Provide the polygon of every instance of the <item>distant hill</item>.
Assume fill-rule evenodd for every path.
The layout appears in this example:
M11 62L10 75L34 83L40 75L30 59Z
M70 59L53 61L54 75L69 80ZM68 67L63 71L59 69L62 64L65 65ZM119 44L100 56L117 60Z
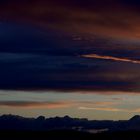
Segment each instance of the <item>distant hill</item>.
M3 115L1 116L0 117L0 130L13 130L24 131L28 130L33 131L41 131L60 130L74 130L82 132L86 132L97 133L106 131L110 132L119 131L140 131L140 116L137 115L131 118L130 120L120 121L105 120L99 121L96 120L90 121L86 119L71 118L68 116L63 117L45 118L44 116L40 116L37 118L25 118L20 116L12 115Z

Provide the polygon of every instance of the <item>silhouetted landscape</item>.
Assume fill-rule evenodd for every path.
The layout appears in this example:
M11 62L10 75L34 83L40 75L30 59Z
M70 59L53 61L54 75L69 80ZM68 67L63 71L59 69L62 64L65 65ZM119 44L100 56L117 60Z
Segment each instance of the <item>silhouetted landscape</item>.
M140 140L140 0L0 0L0 140L92 140Z
M63 117L45 118L44 116L40 116L37 118L25 118L20 116L10 115L4 115L0 116L0 129L1 137L4 139L8 139L12 138L17 139L69 139L91 139L101 139L119 140L126 139L131 140L136 139L140 139L140 116L137 115L128 120L116 121L108 120L104 120L100 121L94 120L91 121L86 119L71 118L68 116Z

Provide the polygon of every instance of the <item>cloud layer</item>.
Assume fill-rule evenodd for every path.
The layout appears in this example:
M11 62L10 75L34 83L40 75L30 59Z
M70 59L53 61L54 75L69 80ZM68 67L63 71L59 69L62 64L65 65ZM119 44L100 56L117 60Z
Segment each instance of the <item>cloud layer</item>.
M11 1L7 0L5 1L1 1L0 18L1 23L0 26L0 68L0 89L46 90L69 91L81 91L85 90L94 91L98 90L105 91L119 91L140 92L140 76L139 71L140 69L139 60L140 62L139 35L140 30L139 25L140 20L139 16L139 7L140 5L138 1L124 1L116 0L112 2L111 0L100 1L94 0L81 1L77 0L59 1L54 0L50 1L31 1L33 0L19 2L16 0Z
M2 23L0 26L1 30L0 39L0 67L1 65L0 74L0 89L6 89L41 90L48 90L71 91L78 91L88 90L93 91L97 90L108 91L126 91L139 92L139 82L140 76L139 71L140 67L139 62L139 42L131 41L114 40L112 39L95 37L94 40L88 37L82 36L70 36L59 32L59 34L52 32L49 30L44 32L41 30L33 28L29 28L28 26L18 26L15 24ZM93 59L93 54L96 54ZM90 56L92 59L87 58Z
M0 104L1 107L8 107L21 108L32 109L37 108L35 109L39 108L37 109L41 108L52 109L62 108L66 108L70 106L71 105L67 102L40 102L26 101L1 101Z
M132 0L128 1L124 0L113 0L115 1L107 0L102 1L96 0L75 0L77 1L71 0L66 0L68 1L60 0L59 2L56 0L49 1L41 0L40 1L36 0L30 0L28 1L24 0L19 2L16 0L11 1L7 0L1 2L0 17L1 21L15 21L19 23L29 23L33 25L36 25L44 29L49 27L50 28L59 30L73 33L88 34L105 36L118 38L122 38L139 39L140 35L139 34L140 30L139 25L140 20L139 15L139 9L140 5L137 0L132 1Z

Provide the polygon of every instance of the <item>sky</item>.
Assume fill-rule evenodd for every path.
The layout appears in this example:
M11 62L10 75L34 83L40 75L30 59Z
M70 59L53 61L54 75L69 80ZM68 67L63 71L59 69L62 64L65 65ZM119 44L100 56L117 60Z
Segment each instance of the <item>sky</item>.
M122 119L128 119L134 115L140 113L140 57L140 29L139 25L140 21L140 2L136 0L66 0L20 0L1 0L0 3L0 114L15 114L30 117L42 115L47 117L62 116L68 115L72 117L95 119L111 119L115 120Z

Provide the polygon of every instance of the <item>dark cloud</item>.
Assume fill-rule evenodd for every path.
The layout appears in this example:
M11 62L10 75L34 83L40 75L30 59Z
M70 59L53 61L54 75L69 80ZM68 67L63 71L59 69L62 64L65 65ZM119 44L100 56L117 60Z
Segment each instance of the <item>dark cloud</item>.
M124 2L126 4L131 4L131 6L134 5L138 6L140 3L140 1L138 0L122 0L122 2Z
M139 83L140 76L139 71L140 67L139 63L131 63L136 61L139 62L140 58L139 45L139 34L140 30L139 25L140 20L138 11L139 3L138 1L105 0L101 2L96 0L76 0L66 1L62 0L58 1L57 0L47 1L42 0L38 1L28 0L18 2L17 0L12 1L6 0L8 1L1 1L0 10L0 21L2 22L0 25L0 69L0 89L34 89L57 90L111 90L135 91L139 91ZM81 56L93 54L100 57L92 59ZM101 58L105 58L106 56L114 59L99 59ZM127 62L123 60L132 60Z
M129 62L118 61L95 58L94 59L86 58L82 57L82 55L90 54L94 53L102 56L107 55L124 60L124 59L132 59L133 61L137 60L139 56L137 44L134 49L131 47L135 44L133 42L128 46L127 40L126 43L117 42L120 43L120 47L114 42L108 39L104 39L97 37L92 40L88 40L81 38L83 40L74 40L70 37L62 34L56 34L49 31L43 33L39 30L35 30L34 28L30 28L19 27L9 24L4 24L4 23L0 25L2 30L0 37L0 68L1 66L0 73L0 89L17 89L32 90L30 89L59 90L71 91L80 90L92 90L121 91L139 91L139 73L140 65ZM123 53L130 51L138 55L134 55L131 53ZM124 46L122 50L122 45Z
M133 1L131 5L132 1L128 1L113 0L115 1L109 0L100 1L94 0L95 1L90 0L84 1L86 0L74 0L70 1L70 0L66 1L62 0L58 1L54 0L50 1L43 1L45 0L37 1L30 0L28 1L11 1L1 4L0 15L0 20L3 21L14 21L14 22L34 25L42 28L43 29L49 28L64 31L70 33L89 34L96 35L113 37L122 38L134 38L138 39L140 30L139 29L139 23L140 21L138 9L139 10L138 4L139 5L137 1Z
M59 102L40 102L26 101L0 101L0 106L3 107L14 107L18 108L16 107L21 108L27 108L25 109L32 108L30 109L37 108L45 108L50 109L63 108L71 106L71 105L70 103L62 102L63 101Z
M90 34L94 35L97 34L103 36L130 38L139 38L139 24L140 22L138 1L128 1L122 0L124 1L113 0L115 1L107 0L102 1L92 0L71 0L66 1L62 0L59 1L55 0L50 1L40 0L41 1L36 0L22 1L13 0L9 0L5 2L2 1L0 11L0 21L12 21L20 23L35 25L44 29L49 28L55 29L63 31L70 33Z

